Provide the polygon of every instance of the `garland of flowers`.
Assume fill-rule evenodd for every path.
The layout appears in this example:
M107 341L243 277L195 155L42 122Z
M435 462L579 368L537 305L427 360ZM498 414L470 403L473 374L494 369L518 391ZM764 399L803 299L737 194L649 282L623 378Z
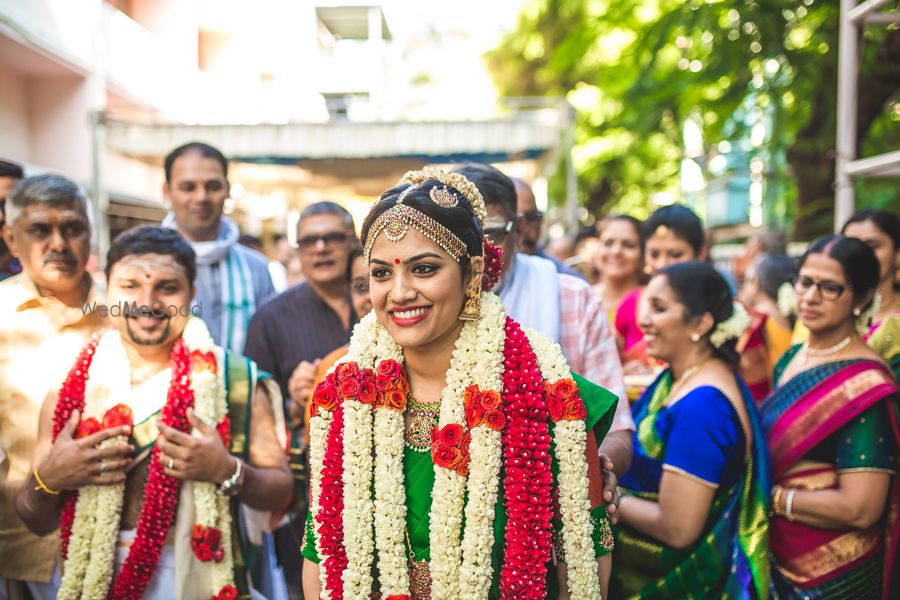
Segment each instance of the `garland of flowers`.
M95 597L140 598L153 575L164 543L174 519L181 482L165 474L159 459L159 447L154 445L135 538L123 568L110 587L125 485L88 486L64 498L60 524L65 577L59 595L64 598ZM104 428L131 423L130 408L120 404L106 412L101 426L97 420L107 399L125 393L119 388L130 383L130 370L118 332L111 331L97 337L83 350L62 387L54 414L54 439L75 410L83 411L85 417L79 425L78 436L83 437ZM190 342L180 337L174 345L171 354L172 373L165 403L161 411L160 422L182 432L191 430L186 414L194 405L195 397L205 398L207 407L198 407L198 416L207 420L225 412L224 382L216 373L216 358L212 351L190 350L189 343L211 348L208 331L198 319L190 319L185 331ZM208 528L197 544L198 524L191 545L200 560L208 550L217 564L212 573L212 598L228 598L236 595L233 579L233 559L231 555L230 521L216 520L225 531L224 535L214 528ZM230 514L229 499L210 499L201 492L195 498L197 513L202 518L210 519L209 513ZM109 439L103 444L124 443L125 437ZM217 425L220 433L228 428L227 419ZM101 360L93 361L99 349ZM117 358L126 362L116 365Z
M506 316L496 295L482 294L482 319L465 324L455 346L442 395L439 423L432 435L432 456L435 472L429 534L432 541L430 566L433 598L487 598L491 583L494 511L499 487L499 473L505 456L507 467L504 500L509 520L506 531L506 557L500 580L502 596L544 597L546 566L550 556L552 508L548 408L540 369L525 333ZM310 460L315 543L320 560L321 598L368 598L370 590L359 585L360 573L370 573L374 560L372 546L377 546L381 597L390 600L409 599L409 584L404 537L406 511L403 478L403 418L408 392L401 349L371 313L356 326L347 355L316 389L311 408ZM367 420L351 426L345 422L347 407L358 410ZM374 527L355 513L374 508ZM361 563L350 569L348 556L355 551ZM354 457L349 461L350 448L343 445L344 439L354 439ZM352 502L346 498L349 480L355 488ZM374 448L374 462L360 455ZM363 428L375 428L367 442ZM585 444L580 447L582 464Z
M600 591L591 531L588 468L584 458L587 441L586 410L576 384L571 378L569 368L558 344L536 332L525 331L534 350L545 386L550 416L555 423L553 435L554 453L559 467L558 488L559 505L562 524L562 536L567 568L567 581L570 597L574 600L600 599Z
M233 551L231 541L231 499L218 492L215 484L208 482L191 481L195 514L195 522L192 528L191 548L196 558L202 562L210 563L210 581L212 597L227 596L233 589L235 593ZM189 319L181 337L189 349L192 364L191 385L194 395L194 412L197 417L217 429L226 448L230 447L230 420L228 416L227 393L224 367L224 350L215 345L204 323L199 319ZM191 434L197 438L203 435L195 428Z
M546 565L549 560L552 543L551 530L552 507L550 457L550 441L547 405L535 356L526 336L515 321L507 318L503 401L508 424L503 433L504 455L507 461L504 484L504 500L508 519L505 531L504 561L500 575L501 598L543 598L545 594Z

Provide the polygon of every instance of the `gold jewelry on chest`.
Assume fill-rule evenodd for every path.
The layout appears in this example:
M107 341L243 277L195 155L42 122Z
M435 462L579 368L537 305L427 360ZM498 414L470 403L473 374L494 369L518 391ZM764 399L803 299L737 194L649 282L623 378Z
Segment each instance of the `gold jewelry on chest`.
M431 431L438 425L441 401L433 403L418 403L410 393L407 404L407 412L411 417L407 425L405 433L405 444L407 448L416 452L423 453L430 452L431 444Z

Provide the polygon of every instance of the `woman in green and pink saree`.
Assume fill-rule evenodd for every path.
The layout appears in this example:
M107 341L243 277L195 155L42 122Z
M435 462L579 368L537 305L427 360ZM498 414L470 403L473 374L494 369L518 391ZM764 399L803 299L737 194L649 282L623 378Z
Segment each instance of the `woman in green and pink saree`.
M773 518L770 525L770 546L773 559L772 586L776 598L888 598L896 557L900 503L897 475L898 446L900 442L896 411L897 385L888 366L860 339L856 323L871 303L878 280L879 266L872 249L860 240L830 235L814 242L801 260L796 286L799 318L810 331L809 341L790 349L776 365L774 377L777 387L761 407L775 483L772 494Z

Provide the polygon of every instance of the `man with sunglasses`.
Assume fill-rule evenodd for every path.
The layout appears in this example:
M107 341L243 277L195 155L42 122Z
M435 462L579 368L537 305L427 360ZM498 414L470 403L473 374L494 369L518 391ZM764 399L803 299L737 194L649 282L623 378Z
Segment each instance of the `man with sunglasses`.
M349 341L352 328L358 319L352 307L347 271L350 252L357 241L352 215L335 202L322 201L308 206L302 211L297 227L298 252L305 281L287 290L264 305L253 318L249 327L246 354L264 370L272 374L281 387L287 403L285 413L289 417L292 429L291 467L295 478L295 501L290 524L276 531L276 549L292 596L300 593L300 547L306 516L307 493L304 418L307 400L312 389L320 360Z
M187 239L196 254L197 267L196 290L193 303L216 343L237 354L243 354L248 325L257 308L275 292L265 255L238 243L240 232L237 224L223 214L225 201L229 194L227 175L228 163L221 151L205 143L191 142L175 149L167 155L164 163L165 179L163 193L172 210L162 221L162 227L176 229Z
M537 208L534 194L530 186L524 181L518 178L510 178L515 186L517 206L518 253L536 256L552 261L558 272L584 279L583 275L574 269L568 267L561 261L555 257L545 253L543 247L539 242L543 223L543 213Z

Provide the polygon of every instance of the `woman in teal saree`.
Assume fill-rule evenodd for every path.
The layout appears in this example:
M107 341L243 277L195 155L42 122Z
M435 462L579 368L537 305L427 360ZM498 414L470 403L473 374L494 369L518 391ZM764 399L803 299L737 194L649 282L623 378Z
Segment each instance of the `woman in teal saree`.
M651 354L670 364L633 408L638 427L634 440L635 454L630 468L621 481L623 498L620 502L611 587L612 598L762 598L768 595L767 516L769 475L765 443L752 395L733 370L738 358L734 347L750 318L733 303L726 281L708 265L694 262L668 266L645 288L648 301L641 324Z
M776 366L774 377L777 387L761 408L776 483L772 496L773 516L770 527L770 545L773 559L772 586L776 598L841 598L868 599L889 598L897 550L900 491L897 480L898 445L900 441L896 409L897 389L895 380L885 363L858 337L856 320L871 302L878 277L878 265L872 250L860 240L829 235L814 242L802 259L796 284L799 317L810 333L808 342L789 349Z

